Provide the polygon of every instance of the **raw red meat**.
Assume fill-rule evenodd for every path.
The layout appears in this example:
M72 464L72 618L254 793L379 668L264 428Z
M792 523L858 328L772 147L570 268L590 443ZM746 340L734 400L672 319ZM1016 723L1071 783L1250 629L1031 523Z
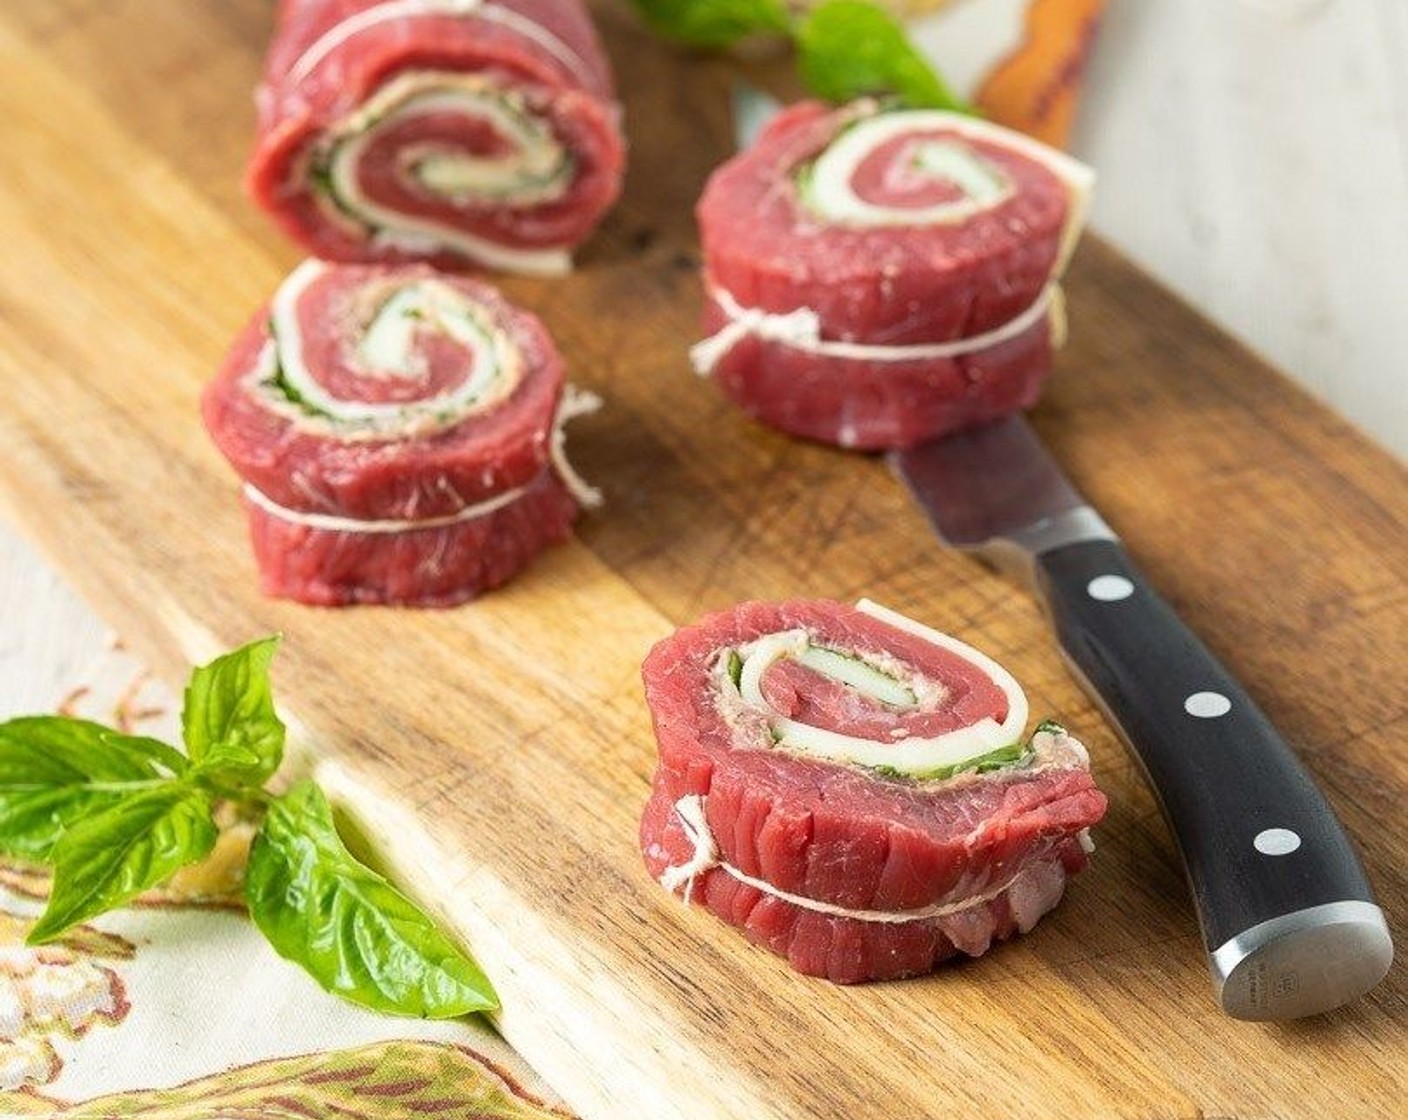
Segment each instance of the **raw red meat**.
M937 435L980 424L1033 406L1052 367L1054 333L1051 322L1043 315L1022 332L985 349L951 357L871 360L863 357L824 357L781 341L749 335L740 339L720 358L711 373L715 381L744 411L775 428L804 437L862 451L909 447ZM708 300L703 324L710 335L724 329L730 320L714 299Z
M569 250L584 240L619 194L625 153L609 65L581 0L284 0L258 94L259 136L247 172L247 188L290 235L319 257L342 261L428 261L447 267L470 265L546 274L570 267Z
M957 952L978 956L993 942L1026 930L1059 900L1067 876L1086 865L1086 830L1103 816L1106 800L1093 784L1084 749L1058 729L1044 724L1020 753L979 753L946 776L907 775L819 756L794 742L776 715L809 714L797 701L775 707L792 690L814 694L808 723L864 738L880 750L905 748L905 738L885 742L876 721L888 709L892 727L926 735L991 719L1003 725L996 734L1024 742L1025 700L983 676L996 668L974 651L956 654L896 625L894 617L824 601L744 604L679 631L653 649L642 670L659 746L659 764L640 832L650 873L781 955L801 971L844 983L920 974ZM811 644L863 655L939 686L930 705L949 722L915 724L913 714L862 695L838 700L833 681L811 680L795 659L775 661L763 669L761 691L775 710L740 701L760 639L803 631ZM728 665L730 651L741 651L742 667ZM728 692L735 671L745 683Z
M542 324L482 282L441 274L425 266L336 266L309 261L295 271L239 337L219 374L201 398L204 419L214 441L243 479L254 547L266 593L324 605L358 602L448 605L505 582L545 546L565 537L581 502L597 498L571 471L561 452L561 423L584 404L582 394L564 395L563 362Z
M354 347L366 323L368 292L382 292L382 300L400 287L424 281L449 287L488 312L521 357L522 372L510 395L489 413L469 412L459 422L408 440L398 431L377 439L374 432L359 430L332 440L293 411L268 408L269 395L250 391L245 383L267 349L276 345L270 331L272 302L259 310L238 338L202 404L207 428L241 476L279 505L292 509L366 519L412 519L447 515L534 479L550 461L549 433L563 388L565 366L545 327L534 315L513 307L491 286L468 278L447 276L425 266L324 266L310 261L293 274L281 292L311 276L293 303L311 330L306 362L319 377L336 377L340 371L332 356ZM364 400L383 392L385 379L366 377L355 381Z
M809 101L779 114L752 147L715 171L698 206L706 289L705 342L694 350L696 369L716 375L723 390L754 416L791 433L860 449L901 447L1028 406L1035 400L1063 325L1057 281L1080 230L1090 174L1077 163L1018 134L956 114L894 110L864 100L838 110Z
M452 606L509 581L545 547L567 539L579 505L557 476L549 470L524 489L522 495L500 509L461 523L389 534L369 544L365 534L314 527L282 520L246 497L253 548L260 573L260 589L267 595L327 606L366 603L423 606Z

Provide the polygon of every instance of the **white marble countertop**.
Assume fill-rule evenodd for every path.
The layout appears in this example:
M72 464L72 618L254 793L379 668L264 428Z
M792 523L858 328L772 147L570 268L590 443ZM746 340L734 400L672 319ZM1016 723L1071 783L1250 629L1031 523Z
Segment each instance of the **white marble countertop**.
M1405 0L1111 0L1083 107L1075 149L1102 173L1092 224L1151 271L1399 454L1408 454L1408 351L1403 322L1408 304L1408 14ZM51 708L104 648L108 631L7 523L0 519L0 717Z
M1400 0L1111 0L1087 86L1075 149L1101 172L1091 224L1138 262L1395 453L1408 457L1408 112L1408 3Z

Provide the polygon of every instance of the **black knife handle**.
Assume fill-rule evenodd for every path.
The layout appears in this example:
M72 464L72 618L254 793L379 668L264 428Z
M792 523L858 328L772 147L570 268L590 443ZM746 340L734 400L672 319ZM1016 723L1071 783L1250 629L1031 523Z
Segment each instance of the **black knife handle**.
M1291 1018L1334 1008L1372 988L1386 973L1393 954L1388 931L1352 844L1303 765L1243 688L1151 588L1116 540L1091 540L1060 546L1036 556L1037 586L1047 602L1063 650L1122 734L1148 776L1181 852L1223 1007L1236 1018Z

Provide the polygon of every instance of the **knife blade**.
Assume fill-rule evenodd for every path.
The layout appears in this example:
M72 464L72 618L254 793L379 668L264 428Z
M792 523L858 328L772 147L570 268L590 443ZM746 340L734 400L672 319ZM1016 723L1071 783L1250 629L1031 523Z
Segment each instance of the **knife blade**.
M1177 843L1196 908L1217 996L1226 1013L1240 1019L1289 1019L1328 1011L1362 995L1384 978L1393 957L1392 938L1351 842L1307 770L1248 693L1149 585L1108 525L1078 494L1022 416L890 454L890 462L946 543L968 551L1023 580L1044 605L1069 668L1103 710L1142 767Z
M1384 979L1394 955L1387 925L1348 835L1297 756L1240 684L1148 584L1106 522L1077 491L1022 416L1013 417L889 455L890 462L945 543L972 553L1021 580L1040 600L1053 624L1064 659L1139 761L1178 845L1200 925L1216 995L1225 1013L1241 1020L1291 1019L1328 1011L1362 995ZM740 146L748 145L780 106L775 98L741 83L733 91L734 125Z

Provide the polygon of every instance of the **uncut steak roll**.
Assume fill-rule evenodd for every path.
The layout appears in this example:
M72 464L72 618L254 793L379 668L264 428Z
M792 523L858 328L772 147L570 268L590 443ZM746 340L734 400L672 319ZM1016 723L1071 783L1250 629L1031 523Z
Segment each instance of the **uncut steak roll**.
M981 955L995 941L1026 931L1058 903L1068 876L1084 867L1091 847L1087 830L1102 818L1107 801L1094 785L1084 747L1052 722L1027 733L1028 705L1020 687L999 665L964 644L864 600L855 608L828 600L744 604L676 632L651 650L642 672L659 748L658 767L640 831L647 869L669 890L698 903L807 974L847 983L920 975L954 954Z
M775 117L753 146L714 171L696 209L703 245L706 339L691 350L693 363L749 414L784 431L853 449L900 448L1033 405L1065 329L1059 279L1082 227L1092 173L1075 161L1018 133L962 115L934 110L898 110L864 99L838 109L810 101Z
M597 407L595 397L564 387L563 361L541 323L482 282L438 273L426 266L337 266L311 260L295 270L240 335L218 376L202 396L203 417L213 440L241 477L263 592L323 606L365 602L441 607L464 601L511 578L547 545L565 539L580 507L600 501L565 461L562 426L571 416Z
M424 260L445 267L475 266L526 273L557 274L570 268L570 250L584 240L619 194L625 149L608 65L582 0L283 0L258 97L258 137L245 178L251 194L310 254L343 262Z

